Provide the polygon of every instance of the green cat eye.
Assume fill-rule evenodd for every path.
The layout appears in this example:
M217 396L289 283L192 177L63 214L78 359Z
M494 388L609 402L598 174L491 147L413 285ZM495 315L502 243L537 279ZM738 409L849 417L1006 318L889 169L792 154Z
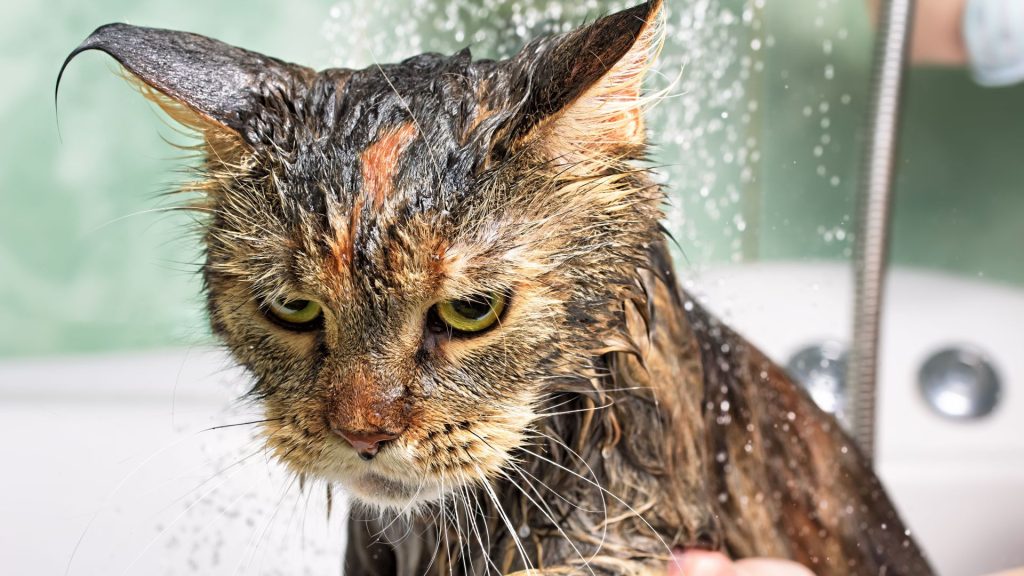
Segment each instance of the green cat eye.
M268 301L266 309L271 317L290 328L304 329L312 327L322 317L322 308L317 302L302 299L290 300L279 299Z
M460 332L473 333L480 332L494 325L500 317L506 306L506 297L498 293L479 294L464 298L439 302L435 307L438 319L450 328Z

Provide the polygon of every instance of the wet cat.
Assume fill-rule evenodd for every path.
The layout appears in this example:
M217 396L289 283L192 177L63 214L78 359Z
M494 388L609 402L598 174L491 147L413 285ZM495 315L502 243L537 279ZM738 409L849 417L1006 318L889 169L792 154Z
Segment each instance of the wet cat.
M468 49L450 56L423 54L394 65L314 71L193 34L115 24L101 27L68 57L96 48L115 57L151 99L203 137L203 179L189 186L201 192L206 258L203 270L212 328L255 379L251 394L266 407L265 441L278 458L301 477L343 487L354 497L345 567L348 574L503 574L536 568L535 574L660 574L673 548L719 548L736 557L760 555L794 558L821 574L929 574L930 570L856 445L776 365L692 301L676 281L660 224L664 197L644 164L646 145L642 80L660 46L662 3L652 1L603 18L566 35L538 39L508 61L472 60Z

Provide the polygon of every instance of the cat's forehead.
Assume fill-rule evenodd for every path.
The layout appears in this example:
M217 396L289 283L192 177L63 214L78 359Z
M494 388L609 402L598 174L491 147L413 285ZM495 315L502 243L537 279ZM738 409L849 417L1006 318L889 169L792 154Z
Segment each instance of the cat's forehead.
M322 213L334 201L352 209L358 202L379 210L405 204L421 208L436 204L439 194L467 187L466 179L483 160L489 143L484 118L494 118L503 98L492 88L499 71L492 61L472 61L467 50L449 57L433 54L420 55L397 64L377 65L361 70L330 69L320 72L302 101L300 128L286 131L290 142L263 148L271 163L278 166L284 188L309 209ZM274 141L273 136L263 136L262 141Z
M500 74L502 68L489 61L473 61L467 50L454 55L422 54L396 64L374 65L361 70L325 70L320 73L316 84L327 84L325 88L318 90L315 86L310 92L315 118L330 135L331 144L340 148L363 149L373 144L383 136L400 128L405 124L413 124L420 135L439 144L456 143L471 125L475 112L482 107L494 107L498 93L488 89Z

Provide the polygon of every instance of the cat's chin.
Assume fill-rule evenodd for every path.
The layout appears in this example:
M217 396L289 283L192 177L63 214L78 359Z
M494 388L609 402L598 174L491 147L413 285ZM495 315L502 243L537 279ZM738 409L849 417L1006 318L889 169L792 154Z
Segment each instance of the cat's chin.
M346 479L343 483L352 497L362 504L371 507L389 509L400 511L412 511L419 507L441 499L443 494L435 482L425 482L416 484L378 474L374 472L367 472Z
M480 480L464 472L460 474L448 473L442 477L429 472L421 472L411 458L412 449L398 445L388 447L370 461L365 461L357 456L351 448L339 442L331 442L322 450L315 466L302 466L304 461L292 458L285 461L286 465L296 466L296 473L309 473L332 485L339 487L357 504L365 507L402 513L417 512L430 505L441 502L469 486L475 486ZM471 463L478 473L485 473L488 464L495 465L496 461L479 461Z

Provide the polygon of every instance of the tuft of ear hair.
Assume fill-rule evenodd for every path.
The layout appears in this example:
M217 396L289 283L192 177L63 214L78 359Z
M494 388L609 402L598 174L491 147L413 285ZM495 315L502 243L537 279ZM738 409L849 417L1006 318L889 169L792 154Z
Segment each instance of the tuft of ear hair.
M240 48L197 34L116 23L99 27L65 59L58 75L55 96L65 69L76 56L88 50L100 50L112 56L130 75L145 96L159 105L175 120L203 134L211 148L217 149L231 144L255 147L261 144L258 123L272 121L291 107L290 102L304 94L316 74L313 70Z
M520 122L510 129L509 137L518 144L539 144L551 154L566 155L574 151L626 157L637 155L646 143L643 115L650 98L642 97L642 83L662 47L664 38L664 9L662 0L651 0L643 4L601 18L589 25L554 39L552 46L537 53L524 52L524 56L532 60L528 73L530 90L522 104Z

